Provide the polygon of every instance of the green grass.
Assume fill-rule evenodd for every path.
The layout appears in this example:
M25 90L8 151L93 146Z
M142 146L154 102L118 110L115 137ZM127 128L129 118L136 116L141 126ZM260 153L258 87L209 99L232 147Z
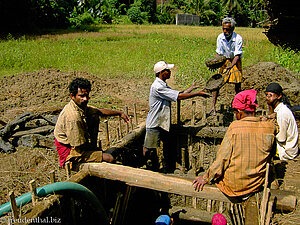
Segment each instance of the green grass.
M206 27L163 25L104 25L97 27L99 31L87 32L73 32L67 31L63 34L47 35L36 37L23 37L16 40L12 38L0 42L0 77L25 72L31 72L45 68L55 68L64 71L84 71L92 73L100 77L111 78L137 79L142 78L153 78L153 66L157 61L164 60L176 65L175 73L177 81L182 84L190 82L195 78L202 77L206 80L211 74L204 64L205 60L215 55L217 35L221 32L221 27ZM243 65L248 66L263 61L273 61L295 72L300 72L300 54L286 51L271 44L263 33L263 29L251 28L237 28L236 32L242 35L244 42L244 52Z

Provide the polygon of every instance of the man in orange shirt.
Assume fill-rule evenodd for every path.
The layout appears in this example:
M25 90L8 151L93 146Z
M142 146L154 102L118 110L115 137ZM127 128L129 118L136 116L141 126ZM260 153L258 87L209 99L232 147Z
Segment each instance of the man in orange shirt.
M205 184L210 183L215 183L220 190L226 195L236 199L245 200L254 193L260 191L264 183L265 178L266 166L273 153L273 144L276 133L276 128L273 122L269 121L262 121L259 117L255 117L255 111L257 106L256 101L256 90L253 89L240 92L235 97L232 104L237 120L231 123L225 135L217 154L216 159L204 175L196 178L193 182L194 187L196 191L202 190Z

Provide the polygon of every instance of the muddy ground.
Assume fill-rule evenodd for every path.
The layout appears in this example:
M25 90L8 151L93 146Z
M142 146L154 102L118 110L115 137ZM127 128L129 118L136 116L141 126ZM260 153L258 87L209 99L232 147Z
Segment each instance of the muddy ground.
M133 116L133 104L136 103L139 122L145 120L148 108L148 94L152 81L151 79L130 80L112 79L105 79L99 78L94 75L83 72L64 72L53 69L46 69L35 72L20 74L2 78L0 84L0 119L4 124L13 120L18 116L25 112L35 112L43 114L52 114L57 115L63 107L69 100L67 87L70 81L76 77L84 77L89 79L92 83L92 90L90 103L96 106L114 109L123 110L125 105L129 107L129 114ZM58 156L55 150L39 148L18 147L16 152L10 154L0 153L0 205L8 201L7 193L11 190L15 190L15 195L19 195L29 191L28 182L35 178L39 187L49 183L49 172L55 169L58 182L65 180L65 172L58 165ZM300 80L296 78L300 74L294 74L286 69L272 62L262 62L258 64L243 68L244 76L245 79L242 85L242 89L255 88L258 92L258 102L261 109L268 109L264 99L264 90L268 83L276 81L281 84L285 92L289 97L292 105L296 105L300 104ZM286 165L283 183L280 188L288 190L294 191L299 199L300 197L300 183L299 179L300 171L300 164L299 157L295 160L291 161ZM296 211L288 214L276 214L272 224L300 224L300 207L298 206ZM234 85L228 84L221 89L217 104L217 111L222 104L229 106L234 96ZM181 117L182 121L186 121L190 118L191 112L191 100L182 101L182 112ZM176 79L171 79L169 83L171 87L176 88ZM211 99L207 99L207 113L209 113L211 106ZM201 108L197 107L198 111L195 116L201 116ZM177 121L173 112L172 122ZM196 99L198 105L200 105L200 99Z

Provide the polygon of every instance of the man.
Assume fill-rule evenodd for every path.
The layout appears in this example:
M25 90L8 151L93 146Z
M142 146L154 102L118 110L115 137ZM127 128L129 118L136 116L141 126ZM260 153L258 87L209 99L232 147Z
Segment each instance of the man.
M81 78L76 78L69 84L70 101L61 112L59 116L54 130L55 142L59 156L59 162L61 167L63 167L66 161L70 161L72 167L79 163L88 162L100 162L102 161L111 162L115 159L112 154L106 152L102 152L101 147L97 148L97 139L99 127L99 116L120 116L126 123L130 122L128 116L121 112L107 109L101 109L87 105L89 100L89 96L91 89L91 84L87 79Z
M171 70L174 66L174 64L168 64L164 61L160 61L154 65L154 71L156 75L156 78L152 85L150 90L149 103L150 110L149 110L146 121L146 132L143 149L143 155L149 160L151 165L151 169L156 170L158 165L157 163L156 148L160 146L160 140L165 139L168 133L170 128L171 112L171 101L174 101L186 99L198 96L209 97L209 94L204 92L201 90L197 92L190 92L194 89L199 87L194 82L189 88L182 92L177 91L172 89L167 85L166 80L170 78L171 74Z
M284 98L287 98L284 94L281 86L277 83L270 83L266 88L265 92L267 104L268 104L270 113L276 113L276 117L277 123L279 127L279 131L276 137L276 154L280 160L290 160L295 158L298 154L298 139L299 135L296 121L292 112L284 103Z
M223 18L222 25L223 33L220 34L217 39L217 43L216 56L223 55L221 56L226 56L227 59L223 66L220 69L219 73L224 76L224 82L233 83L235 84L235 90L236 94L241 91L242 73L242 65L241 61L242 55L242 49L243 41L242 37L238 34L234 32L235 27L236 23L234 19L229 17ZM213 93L213 114L216 115L216 110L215 106L218 94L218 90Z
M217 154L216 159L205 174L196 178L193 182L194 187L196 191L203 190L204 185L208 183L214 182L217 186L224 194L237 200L244 200L253 193L260 191L265 179L266 165L271 157L272 150L276 129L274 123L270 121L262 121L259 117L255 117L255 111L257 106L256 101L256 90L253 89L240 92L235 97L232 104L237 120L231 123L225 135Z

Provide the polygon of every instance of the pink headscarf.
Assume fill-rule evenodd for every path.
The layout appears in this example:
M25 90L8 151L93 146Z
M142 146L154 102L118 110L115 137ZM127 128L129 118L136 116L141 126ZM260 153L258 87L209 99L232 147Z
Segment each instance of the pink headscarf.
M222 214L218 213L214 215L212 221L212 225L225 225L227 224L227 220L226 219Z
M246 90L238 93L234 98L233 103L232 101L232 106L234 109L250 111L255 111L258 106L255 102L256 101L256 97L257 91L253 89L249 90Z

